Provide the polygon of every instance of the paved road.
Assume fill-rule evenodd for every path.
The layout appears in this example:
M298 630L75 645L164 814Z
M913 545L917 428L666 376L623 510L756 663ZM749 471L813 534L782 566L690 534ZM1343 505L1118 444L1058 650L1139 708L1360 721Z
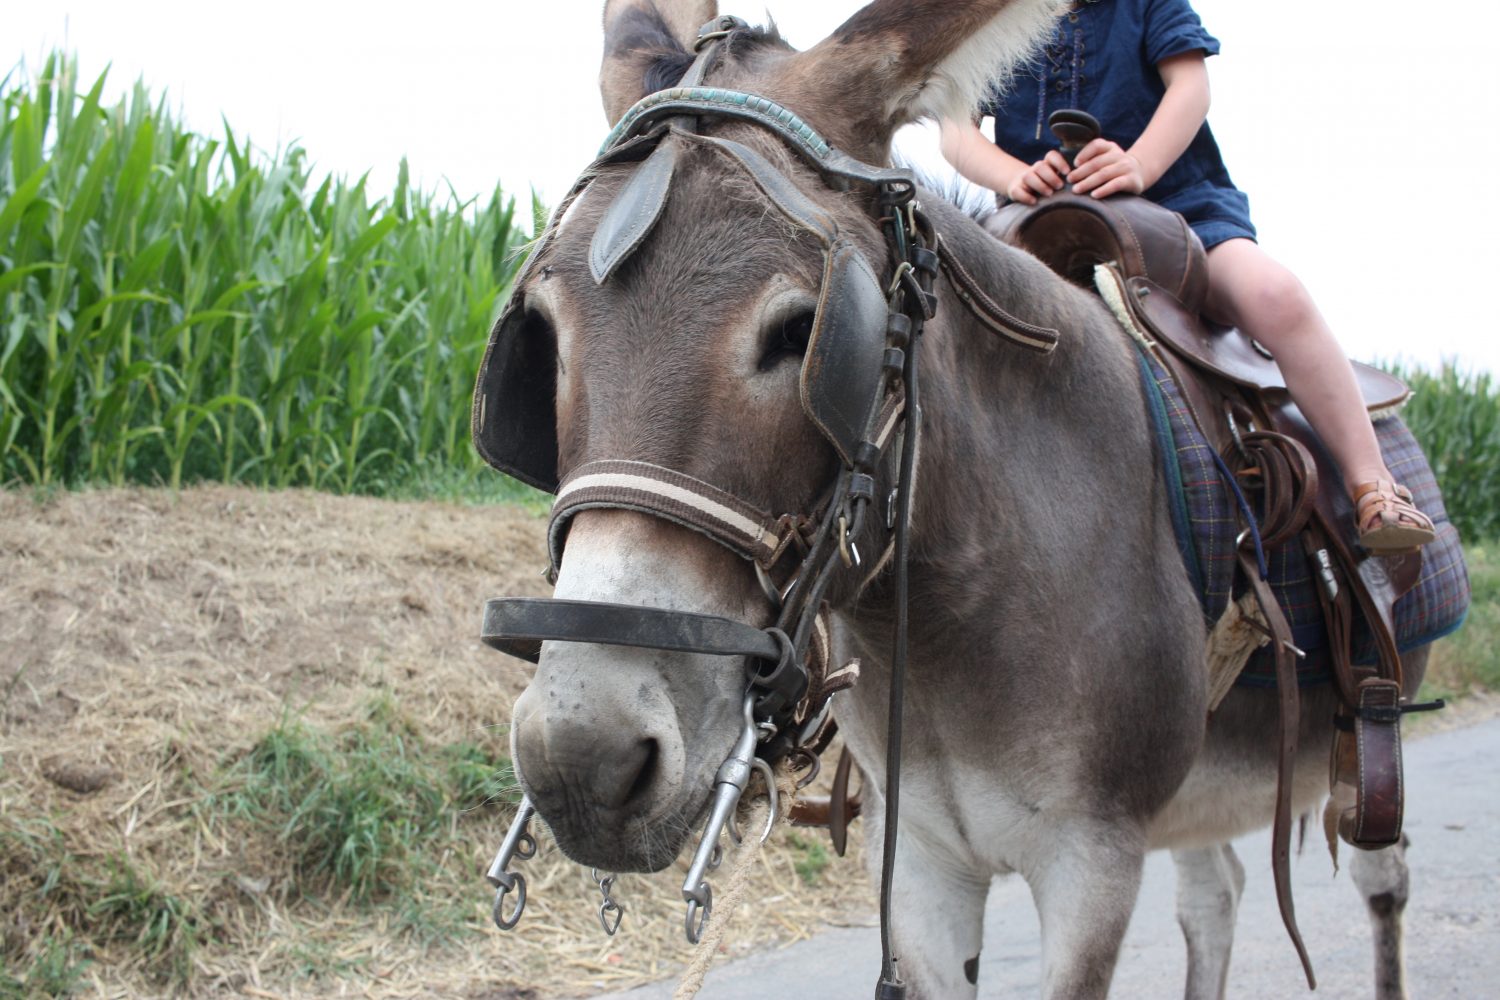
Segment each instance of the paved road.
M1409 742L1406 755L1412 896L1407 915L1408 970L1414 999L1495 1000L1500 997L1500 723L1499 719ZM1275 906L1268 831L1235 843L1247 874L1229 980L1231 998L1368 998L1371 994L1371 948L1368 926L1346 869L1335 878L1320 840L1293 863L1294 890L1299 922L1320 980L1317 994L1309 994ZM772 995L792 1000L870 1000L879 968L879 933L873 928L840 928L784 949L722 965L708 975L703 1000L757 1000ZM1169 857L1161 852L1148 858L1140 900L1123 948L1111 996L1122 1000L1180 997L1185 974L1185 953L1175 919L1175 873ZM995 882L988 905L979 980L981 998L1035 998L1040 980L1038 923L1025 883L1014 877ZM670 982L610 995L618 1000L668 1000L675 984Z

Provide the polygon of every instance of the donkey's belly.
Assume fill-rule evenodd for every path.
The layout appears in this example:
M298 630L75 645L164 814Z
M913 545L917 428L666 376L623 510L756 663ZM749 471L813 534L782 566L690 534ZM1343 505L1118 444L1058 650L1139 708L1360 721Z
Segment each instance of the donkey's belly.
M1235 688L1215 713L1208 726L1202 752L1176 794L1148 827L1149 845L1152 849L1203 846L1221 843L1272 823L1277 789L1277 694L1273 689ZM1328 793L1328 767L1335 696L1330 686L1303 689L1292 809L1295 815L1314 809Z

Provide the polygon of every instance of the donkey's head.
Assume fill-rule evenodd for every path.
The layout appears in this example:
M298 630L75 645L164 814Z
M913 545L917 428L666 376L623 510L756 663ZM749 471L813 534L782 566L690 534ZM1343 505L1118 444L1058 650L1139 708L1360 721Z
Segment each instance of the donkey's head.
M648 140L595 166L528 263L482 374L475 429L490 460L546 488L579 480L580 469L604 483L628 462L693 478L770 515L815 513L858 442L838 427L840 399L818 400L819 381L856 360L817 351L830 326L877 326L873 368L878 376L890 266L870 192L856 184L837 192L771 129L733 117L702 115L658 123ZM521 782L569 857L607 870L658 870L672 861L708 801L716 770L741 732L747 677L743 659L633 645L547 641L534 679L515 706L513 746ZM694 68L698 28L716 16L715 0L609 0L601 91L612 124L650 93L677 85L689 68L703 86L759 95L789 109L836 148L865 163L884 164L894 130L923 116L967 111L992 76L1023 51L1057 6L1054 0L878 0L820 44L799 54L772 32L735 27ZM617 490L602 504L579 503L552 527L559 599L663 608L768 626L774 610L750 562L674 517L634 511ZM501 455L484 443L493 423L510 436ZM486 378L502 383L487 396Z

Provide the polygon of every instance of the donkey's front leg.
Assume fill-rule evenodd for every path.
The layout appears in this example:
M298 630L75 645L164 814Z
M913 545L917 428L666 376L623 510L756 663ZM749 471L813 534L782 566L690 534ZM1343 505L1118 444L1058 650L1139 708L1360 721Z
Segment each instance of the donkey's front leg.
M1409 895L1409 872L1405 854L1409 843L1404 834L1399 843L1376 851L1355 850L1350 861L1351 876L1366 903L1372 924L1375 954L1375 1000L1406 1000L1407 992L1404 974L1404 949L1402 919Z
M989 873L976 871L953 857L943 846L924 841L923 832L911 823L903 822L898 836L892 899L893 943L900 978L907 984L909 1000L972 1000L976 997L978 962L982 940L984 907L989 892ZM866 854L876 888L880 885L883 803L877 802L867 814Z
M1125 823L1073 821L1057 829L1049 850L1036 867L1026 873L1042 923L1043 995L1046 1000L1105 1000L1119 952L1134 907L1140 883L1144 854L1144 837Z
M1177 916L1186 941L1188 957L1185 1000L1223 1000L1229 967L1237 912L1245 881L1244 869L1231 846L1226 843L1212 847L1174 850L1172 856L1177 868Z

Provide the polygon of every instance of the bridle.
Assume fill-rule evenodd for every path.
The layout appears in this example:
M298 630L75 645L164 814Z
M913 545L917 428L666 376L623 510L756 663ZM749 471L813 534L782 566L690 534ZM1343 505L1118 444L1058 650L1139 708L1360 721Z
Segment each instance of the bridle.
M536 662L544 640L619 645L744 659L748 668L743 729L734 749L718 771L707 825L683 886L688 940L697 943L712 909L712 890L703 876L719 862L719 841L754 770L762 771L776 807L771 765L792 754L815 766L832 735L831 698L856 680L858 663L831 668L827 594L841 573L861 572L861 587L893 566L896 610L890 695L882 913L885 958L879 996L903 996L887 932L899 793L902 691L907 643L907 561L920 420L916 358L923 325L937 310L933 283L941 267L954 268L915 199L916 183L909 170L870 166L835 149L789 109L752 94L700 86L725 37L749 26L737 17L719 17L701 29L697 58L681 86L647 96L626 112L554 216L516 282L517 291L497 323L475 387L474 434L477 448L491 465L557 495L548 529L552 574L559 568L571 517L587 509L626 509L662 518L703 534L751 563L775 613L774 625L761 629L732 619L642 606L556 599L500 598L485 603L483 641L498 649ZM598 225L589 253L590 272L602 285L648 236L667 198L679 147L692 144L713 150L735 162L785 220L823 245L824 275L800 381L802 407L837 455L838 467L812 510L774 516L713 485L652 463L618 460L588 462L559 482L548 376L536 374L534 353L520 340L521 285L539 261L572 203L608 165L635 164ZM748 122L773 134L834 189L870 189L890 259L885 282L829 215L762 154L740 142L697 132L700 118ZM525 877L507 870L512 860L532 857L536 844L527 830L535 808L525 799L487 876L496 889L494 920L503 930L515 927L525 905ZM1057 333L994 319L989 324L1030 350L1050 351ZM601 922L611 934L620 910L602 880ZM881 555L867 564L856 543L873 535ZM507 914L504 900L513 891L517 898Z

